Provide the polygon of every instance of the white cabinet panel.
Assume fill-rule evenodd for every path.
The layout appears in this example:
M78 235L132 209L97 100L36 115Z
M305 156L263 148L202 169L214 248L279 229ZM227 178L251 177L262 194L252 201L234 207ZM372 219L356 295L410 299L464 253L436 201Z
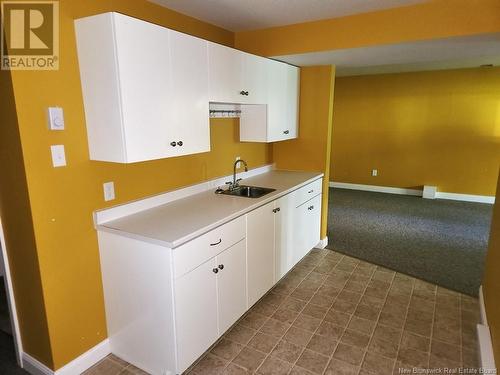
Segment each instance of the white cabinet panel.
M175 281L175 301L176 327L178 371L180 373L186 369L218 338L217 317L217 299L216 278L217 274L214 271L216 264L215 257Z
M210 143L208 83L208 41L170 30L171 71L172 87L172 96L169 109L172 113L174 130L169 140L173 141L182 142L182 146L176 145L177 156L210 151Z
M217 276L218 302L219 335L221 335L242 316L247 309L246 276L246 241L242 240L217 256L217 266L219 269Z
M214 43L208 42L209 70L209 98L211 102L234 103L239 103L243 97L240 93L242 90L242 54L240 51Z
M94 160L129 163L210 151L208 107L208 69L207 42L160 26L113 12L79 19L75 21L80 72L85 109L90 158Z
M275 210L277 210L275 216L275 250L276 280L281 279L293 266L293 237L295 228L294 227L293 217L295 206L294 208L290 193L278 199L275 204Z
M293 256L293 265L300 261L311 249L319 243L320 237L321 205L321 195L317 195L317 196L299 206L294 209Z
M248 306L250 307L268 291L273 286L275 281L274 250L274 202L271 202L247 214L247 274L248 296Z
M244 105L241 107L240 128L240 140L254 142L273 142L296 138L298 135L298 103L299 81L299 68L287 64L272 60L265 60L265 82L263 83L265 90L265 105Z
M125 154L128 162L155 159L175 155L177 150L169 146L170 139L175 131L170 105L172 98L171 65L169 38L169 31L162 27L121 15L115 15L114 20L116 47L117 73L120 87L122 119L125 136Z
M240 97L241 103L252 104L267 104L267 86L266 82L267 78L266 71L267 73L267 65L268 59L258 56L242 52L242 85L241 90L246 93Z

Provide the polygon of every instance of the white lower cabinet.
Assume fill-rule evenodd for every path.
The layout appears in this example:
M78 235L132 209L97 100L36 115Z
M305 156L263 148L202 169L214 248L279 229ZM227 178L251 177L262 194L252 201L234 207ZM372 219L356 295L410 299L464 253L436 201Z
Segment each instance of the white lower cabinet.
M245 239L237 243L203 264L175 281L175 306L177 341L178 365L179 371L184 371L241 316L247 310L246 285L246 252Z
M182 371L187 368L218 338L217 315L217 288L216 275L212 272L216 265L216 259L211 259L205 263L175 281L175 305L178 369Z
M248 285L248 306L250 307L262 297L275 283L274 250L274 240L275 232L274 227L275 211L275 202L273 201L247 214L247 263Z
M149 373L156 375L182 373L188 368L255 303L263 296L298 262L319 242L321 213L321 178L226 223L174 249L112 233L98 231L109 340L111 352Z
M293 213L294 219L293 225L294 229L292 250L293 263L294 265L302 259L309 251L312 248L319 243L320 237L321 207L321 195L318 195L295 208Z

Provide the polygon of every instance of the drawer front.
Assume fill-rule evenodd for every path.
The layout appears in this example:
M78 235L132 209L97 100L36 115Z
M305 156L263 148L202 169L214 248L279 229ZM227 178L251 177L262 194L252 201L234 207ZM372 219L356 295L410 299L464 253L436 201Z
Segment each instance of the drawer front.
M309 184L298 189L291 193L291 196L295 206L296 207L304 203L314 197L322 193L322 183L323 179L321 178L314 181Z
M185 244L178 247L173 250L173 257L174 271L175 279L192 270L244 238L246 231L245 217L241 216Z

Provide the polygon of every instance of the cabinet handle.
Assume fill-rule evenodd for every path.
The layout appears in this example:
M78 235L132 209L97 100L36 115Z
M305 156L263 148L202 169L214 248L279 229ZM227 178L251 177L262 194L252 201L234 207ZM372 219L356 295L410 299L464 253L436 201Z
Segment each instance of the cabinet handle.
M183 141L178 141L177 144L179 146L183 146Z
M178 144L174 141L173 141L169 144L173 147L174 147Z
M313 204L312 206L310 206L309 205L308 210L313 210L314 208Z
M213 270L212 271L217 274L219 271L219 269L217 268L213 268Z
M214 246L219 245L222 241L221 237L218 242L214 243L211 243L210 246Z
M244 90L240 91L240 95L247 96L249 95L249 92L247 91L242 91Z
M224 268L224 265L222 264L221 264L217 267L221 270L225 269Z
M285 134L289 134L289 130L286 130L282 132Z
M274 214L275 213L276 213L280 211L280 208L276 208L272 210Z
M314 192L314 190L311 190L307 192L309 193L309 194Z

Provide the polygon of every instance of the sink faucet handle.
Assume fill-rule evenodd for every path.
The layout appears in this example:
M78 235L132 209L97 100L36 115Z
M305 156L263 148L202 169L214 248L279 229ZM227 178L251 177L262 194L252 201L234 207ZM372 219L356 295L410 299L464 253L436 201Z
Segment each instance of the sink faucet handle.
M242 180L242 178L239 178L235 181L238 182Z

